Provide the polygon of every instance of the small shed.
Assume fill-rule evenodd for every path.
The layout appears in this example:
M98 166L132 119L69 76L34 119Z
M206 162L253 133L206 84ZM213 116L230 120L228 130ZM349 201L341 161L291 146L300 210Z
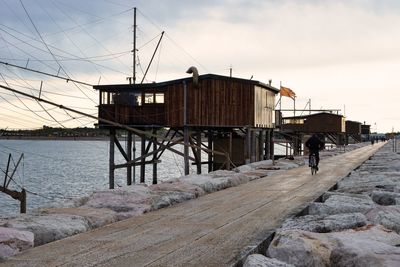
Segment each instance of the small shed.
M370 127L372 125L368 125L364 123L364 124L361 125L361 135L362 141L370 141L370 134L371 136Z
M331 113L323 112L314 114L300 116L286 117L282 118L282 130L290 132L299 132L308 134L313 133L346 133L346 125L344 116Z
M361 142L361 122L346 120L346 135L347 143L350 143Z

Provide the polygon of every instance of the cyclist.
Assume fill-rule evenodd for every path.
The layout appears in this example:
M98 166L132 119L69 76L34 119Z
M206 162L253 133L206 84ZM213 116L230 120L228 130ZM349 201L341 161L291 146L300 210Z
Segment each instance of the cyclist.
M319 150L321 150L323 149L325 144L320 139L317 135L318 134L314 134L306 141L305 145L309 150L309 161L310 163L311 155L314 154L315 154L316 159L317 171L320 158L319 157Z

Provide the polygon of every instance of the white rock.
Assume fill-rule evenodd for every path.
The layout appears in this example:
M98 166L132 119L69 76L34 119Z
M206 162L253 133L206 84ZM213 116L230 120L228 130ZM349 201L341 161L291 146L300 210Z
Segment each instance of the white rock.
M400 248L396 246L400 245L400 236L393 232L387 230L380 226L370 228L366 227L362 230L352 230L331 234L331 237L337 241L337 244L331 253L330 259L331 261L331 266L345 267L350 266L360 267L369 266L399 266L400 260Z
M2 227L0 227L0 261L17 254L21 251L28 249L33 247L34 243L34 233L26 231L22 231L17 229Z
M367 218L372 222L376 224L380 224L387 228L388 229L395 231L400 234L400 206L379 206L377 207L366 214Z
M284 222L281 228L283 230L291 230L296 229L313 232L320 233L324 233L349 229L355 228L363 226L367 224L367 217L360 213L351 213L349 214L340 214L325 216L308 215L289 219Z
M324 203L311 203L308 208L309 215L330 215L342 213L355 213L357 212L364 213L376 207L376 204L370 199L366 199L355 197L344 196L338 195L333 195L327 199Z
M298 230L287 230L277 232L267 251L267 256L274 258L287 263L292 264L298 267L321 266L329 266L329 262L330 252L332 248L327 235L314 233Z
M243 263L243 267L294 267L295 265L285 263L276 259L266 257L260 254L253 254L248 256L244 264Z
M367 226L353 230L348 230L340 232L324 233L314 233L298 230L290 230L278 232L267 251L267 255L282 261L300 266L397 266L400 261L400 248L396 246L400 243L400 235L381 226Z
M34 233L34 245L36 246L44 244L70 236L84 232L90 229L88 221L82 217L78 216L63 214L50 214L48 215L23 215L4 221L2 221L0 226L9 227Z

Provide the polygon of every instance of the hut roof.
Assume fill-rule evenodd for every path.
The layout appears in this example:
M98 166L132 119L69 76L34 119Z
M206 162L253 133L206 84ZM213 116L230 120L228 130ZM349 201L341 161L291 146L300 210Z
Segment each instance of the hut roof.
M192 81L192 77L187 77L189 78L184 78L156 83L134 84L122 84L100 85L96 85L92 87L96 90L115 91L131 91L136 89L138 90L148 88L160 88L171 85L184 82L183 81L189 82ZM272 91L276 94L279 93L279 89L272 86L268 84L263 83L259 81L232 77L225 76L213 74L206 74L204 75L199 75L199 80L206 80L210 79L219 80L228 80L246 84L252 84L256 86L259 86L268 90Z

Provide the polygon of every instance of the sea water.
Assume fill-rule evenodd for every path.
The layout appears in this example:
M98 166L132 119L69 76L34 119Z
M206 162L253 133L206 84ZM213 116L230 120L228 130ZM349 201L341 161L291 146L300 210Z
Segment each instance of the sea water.
M96 190L107 189L109 185L109 141L34 140L0 140L0 184L4 186L4 180L9 154L12 155L9 173L10 175L22 153L23 158L8 188L20 192L22 187L27 190L27 208L28 212L44 206L87 195ZM161 162L158 166L158 181L181 177L183 172L183 158L166 150L161 158ZM19 214L20 202L13 199L7 194L0 192L0 215ZM115 170L115 188L126 186L126 168ZM152 165L146 165L146 183L150 184L152 180ZM123 157L116 148L115 153L115 164L124 163ZM136 167L136 182L139 182L139 167ZM191 173L196 173L195 166L190 165ZM121 146L126 146L125 142L121 140ZM140 150L140 142L135 145ZM179 147L175 149L182 150Z

